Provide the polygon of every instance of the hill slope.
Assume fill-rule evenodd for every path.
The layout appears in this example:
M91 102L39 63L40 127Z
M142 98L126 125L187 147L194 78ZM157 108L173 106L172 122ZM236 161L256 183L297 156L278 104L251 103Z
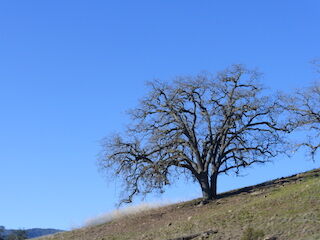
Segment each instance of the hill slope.
M61 239L68 240L141 240L194 239L241 239L246 235L254 234L264 236L260 239L301 239L305 240L320 239L320 169L307 172L284 178L278 179L253 186L236 190L221 194L219 199L205 205L198 204L199 200L176 204L135 214L103 224L41 238L38 240L57 240Z

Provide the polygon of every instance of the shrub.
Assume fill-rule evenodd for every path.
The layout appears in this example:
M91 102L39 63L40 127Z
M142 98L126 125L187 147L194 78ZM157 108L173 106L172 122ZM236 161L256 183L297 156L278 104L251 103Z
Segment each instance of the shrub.
M242 240L259 240L263 238L265 234L264 233L262 230L256 230L251 227L248 228L244 231L242 236L241 239Z

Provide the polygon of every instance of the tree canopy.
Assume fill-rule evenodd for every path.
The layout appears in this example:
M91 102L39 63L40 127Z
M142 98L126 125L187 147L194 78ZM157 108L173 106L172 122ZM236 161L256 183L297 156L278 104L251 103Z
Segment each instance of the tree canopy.
M298 147L306 147L313 158L315 154L320 147L320 86L320 82L316 82L308 87L296 91L295 94L285 97L285 108L289 113L289 121L292 129L299 130L305 130L307 133L305 139L301 138L296 145Z
M258 80L260 76L256 71L251 71L240 65L234 65L214 76L206 73L195 76L177 77L173 82L154 81L148 83L149 91L137 107L129 112L132 121L124 134L116 134L107 137L103 142L103 151L99 162L102 168L108 174L112 174L122 178L124 185L124 197L123 202L131 202L133 197L138 194L144 195L154 191L162 192L165 186L171 184L181 175L198 182L202 190L203 198L209 200L217 197L217 179L218 175L232 171L238 174L241 169L257 163L265 163L282 151L283 134L286 130L279 122L279 116L281 112L276 98L267 95Z

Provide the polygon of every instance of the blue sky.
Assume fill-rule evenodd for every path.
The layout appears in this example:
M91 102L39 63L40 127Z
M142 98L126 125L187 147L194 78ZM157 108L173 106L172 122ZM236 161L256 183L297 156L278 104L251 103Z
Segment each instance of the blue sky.
M113 209L118 199L119 183L107 183L97 170L96 159L100 150L99 141L109 133L122 130L129 120L125 113L127 109L134 107L146 91L144 83L155 78L166 80L178 75L195 74L203 70L215 72L235 63L241 63L264 72L263 84L273 89L289 91L306 85L317 77L309 63L312 59L320 57L320 2L316 0L301 1L285 0L281 1L271 0L181 1L156 0L152 1L70 0L29 1L3 0L0 4L0 159L1 166L0 183L1 194L0 207L0 225L11 228L49 227L67 229L81 224L85 219ZM245 177L237 178L232 176L220 178L219 190L223 191L314 168L320 167L319 156L315 163L305 160L305 154L301 153L292 158L280 157L273 163L244 172ZM163 197L149 196L148 201L165 200L177 201L201 196L198 187L188 185L188 192L184 181L174 185Z

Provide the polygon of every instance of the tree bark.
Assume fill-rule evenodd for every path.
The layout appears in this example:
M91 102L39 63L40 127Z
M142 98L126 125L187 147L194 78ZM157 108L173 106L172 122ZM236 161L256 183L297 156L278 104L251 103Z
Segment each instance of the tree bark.
M204 200L210 200L212 199L212 195L208 178L208 173L204 172L203 172L198 175L198 180L202 190L202 196Z
M216 199L217 197L217 180L218 174L219 173L216 172L212 173L212 174L210 178L210 190L212 199Z

